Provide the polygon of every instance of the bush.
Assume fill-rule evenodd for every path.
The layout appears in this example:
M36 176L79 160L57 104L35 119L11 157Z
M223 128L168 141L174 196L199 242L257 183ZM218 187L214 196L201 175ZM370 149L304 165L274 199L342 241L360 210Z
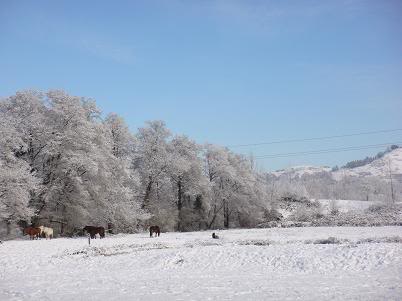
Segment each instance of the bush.
M283 218L282 214L277 210L273 208L271 209L266 209L264 212L263 218L265 222L278 221L282 220Z
M327 215L321 218L317 219L313 221L313 225L318 226L373 226L402 225L402 206L398 206L394 205L393 206L381 205L374 205L363 211L351 211L343 213L339 213L335 215Z
M314 207L300 207L292 214L288 217L289 220L299 222L312 222L317 219L321 217L322 215L321 211L318 208Z

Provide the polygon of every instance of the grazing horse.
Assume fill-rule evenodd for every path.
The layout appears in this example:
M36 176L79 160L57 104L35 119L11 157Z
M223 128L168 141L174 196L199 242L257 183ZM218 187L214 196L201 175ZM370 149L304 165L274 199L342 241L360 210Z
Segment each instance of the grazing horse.
M104 238L105 238L105 231L104 227L103 227L85 226L83 229L84 233L85 231L89 233L91 238L94 239L96 239L96 234L99 234L101 239Z
M160 230L159 226L151 226L150 229L150 237L153 237L153 233L155 233L155 235L159 237L160 235Z
M53 234L54 234L53 228L45 227L43 225L39 227L40 231L40 235L44 234L46 238L47 239L51 239L53 238Z
M24 235L28 235L30 236L30 240L34 240L35 238L38 239L40 235L41 231L39 228L32 227L28 227L24 229Z

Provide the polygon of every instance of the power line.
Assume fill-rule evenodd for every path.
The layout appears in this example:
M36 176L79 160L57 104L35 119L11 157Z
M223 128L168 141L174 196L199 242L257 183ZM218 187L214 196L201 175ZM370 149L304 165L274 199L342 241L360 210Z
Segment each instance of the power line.
M348 151L359 150L369 149L387 146L398 144L401 144L402 142L395 142L393 143L389 143L377 144L369 145L357 146L338 148L328 149L314 150L301 152L281 153L274 154L270 155L267 155L255 156L254 159L261 159L280 158L284 157L301 156L310 155L321 154L332 153Z
M256 143L248 144L244 144L232 145L226 146L229 148L256 146L265 145L280 144L298 142L312 141L321 140L336 139L334 138L351 137L355 136L368 135L382 133L388 133L393 132L402 131L402 127L397 129L381 130L375 131L371 131L356 133L340 135L327 136L319 137L308 138L298 139L282 140L267 142Z

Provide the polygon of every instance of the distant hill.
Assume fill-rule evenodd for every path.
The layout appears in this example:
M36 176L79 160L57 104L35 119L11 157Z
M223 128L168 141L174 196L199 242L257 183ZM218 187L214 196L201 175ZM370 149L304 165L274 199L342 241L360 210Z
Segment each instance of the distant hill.
M308 178L310 176L316 176L320 174L329 175L337 181L346 176L359 177L379 177L385 180L389 180L391 172L393 178L402 183L402 147L394 147L383 152L376 155L377 156L362 160L351 161L343 167L338 169L332 169L327 166L297 166L281 170L274 171L267 174L270 177L279 178L284 177L292 179ZM355 167L350 167L354 165L350 162L357 162Z
M331 168L327 166L294 166L296 167L292 167L285 169L279 170L272 172L268 174L275 177L286 177L294 179L295 178L300 178L304 176L308 176L315 175L322 173L329 173L331 170Z
M402 148L399 147L392 150L393 151L388 152L380 158L378 158L364 165L353 168L342 168L332 173L335 179L341 178L345 176L351 176L362 177L371 176L380 177L388 180L390 177L390 172L396 180L402 180Z
M313 199L324 199L374 201L392 202L397 201L402 201L402 148L398 147L386 151L376 156L374 160L357 160L352 162L359 162L359 166L352 168L330 168L326 166L298 166L272 172L266 173L266 180L269 184L271 197L279 199L283 196L292 198L297 197L303 197ZM367 162L360 166L363 161Z
M365 159L361 160L354 160L349 162L344 166L341 168L349 168L349 169L358 167L366 165L374 161L374 160L383 158L385 155L398 148L399 148L398 145L392 145L384 151L383 152L379 152L376 156L372 157L366 157Z

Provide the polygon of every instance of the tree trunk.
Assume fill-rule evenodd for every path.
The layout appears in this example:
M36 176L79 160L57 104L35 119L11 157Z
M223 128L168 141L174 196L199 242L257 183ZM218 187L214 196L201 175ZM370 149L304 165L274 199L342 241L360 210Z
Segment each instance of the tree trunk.
M227 200L225 200L224 203L223 213L224 215L224 226L227 230L229 227L229 205Z
M212 229L211 228L215 221L217 215L218 214L214 212L214 213L213 217L211 221L208 225L208 229Z
M6 223L7 233L6 231L7 236L9 236L11 232L11 222L7 221Z
M220 206L220 208L217 208L215 204L214 206L213 215L211 222L208 225L208 229L211 229L212 225L213 225L218 214L223 207L223 206L224 205Z
M177 227L178 231L181 231L181 218L182 202L182 181L180 176L179 179L177 183L178 193L177 205L178 213L178 223Z
M151 177L149 177L149 181L146 189L145 194L141 208L144 209L148 207L149 205L150 194L152 189L152 186L153 182Z

